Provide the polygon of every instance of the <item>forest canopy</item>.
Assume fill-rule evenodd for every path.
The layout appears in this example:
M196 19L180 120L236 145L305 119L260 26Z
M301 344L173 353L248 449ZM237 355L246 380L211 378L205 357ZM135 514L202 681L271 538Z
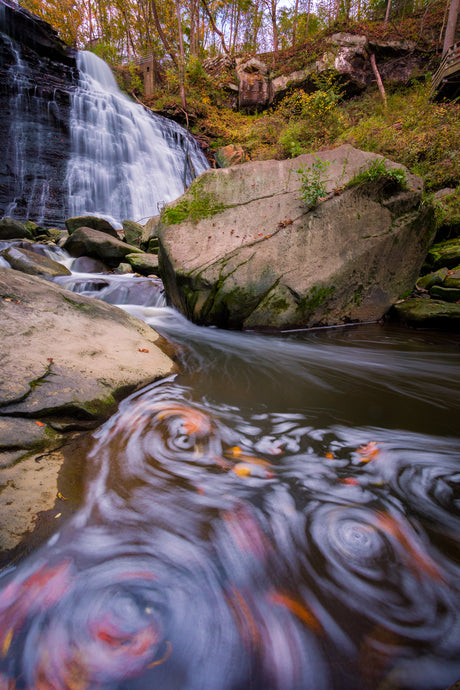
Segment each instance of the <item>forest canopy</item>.
M38 0L22 0L21 4L51 24L66 43L77 48L91 48L109 62L129 62L150 54L160 65L170 62L178 66L182 55L187 59L200 59L218 54L255 53L284 50L302 44L320 30L329 28L342 21L396 21L432 4L432 0L173 0Z

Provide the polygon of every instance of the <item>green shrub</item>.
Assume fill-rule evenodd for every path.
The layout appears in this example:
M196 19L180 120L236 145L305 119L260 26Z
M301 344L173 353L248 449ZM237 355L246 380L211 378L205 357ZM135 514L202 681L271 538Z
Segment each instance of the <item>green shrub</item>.
M329 161L322 161L320 158L316 157L309 169L302 166L295 172L301 176L301 199L308 205L310 209L316 207L320 199L326 195L326 187L327 181L323 176L330 163Z
M407 187L407 179L406 172L401 168L389 168L386 163L385 159L375 159L366 166L362 166L357 174L346 184L346 188L356 187L365 185L379 181L383 183L387 182L398 187L398 188L403 189Z

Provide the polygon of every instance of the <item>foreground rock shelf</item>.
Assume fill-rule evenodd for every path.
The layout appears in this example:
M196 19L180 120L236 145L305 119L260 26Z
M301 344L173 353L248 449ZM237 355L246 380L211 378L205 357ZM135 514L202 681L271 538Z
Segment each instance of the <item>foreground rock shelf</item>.
M173 372L175 368L173 361L160 349L160 336L146 324L116 307L69 292L41 278L24 274L9 268L0 267L0 337L2 344L2 358L0 388L0 468L1 474L0 523L9 527L0 531L0 553L12 549L23 540L25 534L34 528L37 514L52 509L57 499L58 478L65 455L63 448L75 443L74 432L93 427L108 417L116 408L118 401L129 393Z

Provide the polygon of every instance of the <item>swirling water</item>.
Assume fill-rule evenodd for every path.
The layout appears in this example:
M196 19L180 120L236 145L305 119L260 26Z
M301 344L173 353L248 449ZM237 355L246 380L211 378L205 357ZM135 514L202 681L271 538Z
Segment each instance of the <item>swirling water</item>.
M43 548L0 578L0 688L216 690L445 689L460 677L460 462L458 425L460 378L459 340L454 337L405 331L379 325L273 336L194 327L167 305L158 279L86 274L58 279L69 288L113 302L141 317L176 344L182 374L151 385L122 402L117 413L96 432L88 461L86 497L81 508Z

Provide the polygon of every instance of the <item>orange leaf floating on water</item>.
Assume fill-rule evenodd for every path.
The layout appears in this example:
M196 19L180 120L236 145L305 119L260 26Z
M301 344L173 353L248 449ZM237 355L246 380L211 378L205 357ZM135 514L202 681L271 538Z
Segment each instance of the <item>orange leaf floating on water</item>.
M248 467L242 463L238 464L233 467L233 472L239 476L242 477L249 476L251 475L251 471L249 467Z
M357 449L357 453L362 456L361 459L362 462L368 462L375 458L380 452L376 442L372 441L365 445L363 445Z
M226 454L235 456L237 457L241 455L242 453L242 449L238 446L233 446L235 447L229 448L226 452Z
M355 478L351 477L341 478L340 482L344 484L349 485L359 486L359 481Z
M322 634L323 632L322 626L314 614L302 603L281 592L272 592L269 597L274 604L283 606L289 610L298 618L303 622L313 631L318 634Z
M149 669L154 668L154 667L164 663L170 656L172 652L172 646L170 641L166 641L167 648L166 649L165 653L162 658L151 663L146 667Z
M266 465L270 466L263 461L256 463L251 464L251 460L238 463L232 468L233 472L239 476L243 477L248 476L253 476L261 478L271 478L275 476L273 472L267 469Z
M1 650L1 654L2 658L6 658L8 652L10 647L14 632L12 628L10 628L5 635L2 642ZM1 684L0 687L1 689Z
M234 457L238 458L240 462L259 465L263 467L269 468L273 466L267 461L261 458L243 453L242 449L238 447L227 449L224 454L228 457Z
M402 526L398 523L396 519L386 513L380 512L378 516L377 524L380 528L399 542L403 548L402 553L403 559L417 578L420 570L435 580L442 581L443 577L437 566L428 554L421 552L408 536L404 534Z

